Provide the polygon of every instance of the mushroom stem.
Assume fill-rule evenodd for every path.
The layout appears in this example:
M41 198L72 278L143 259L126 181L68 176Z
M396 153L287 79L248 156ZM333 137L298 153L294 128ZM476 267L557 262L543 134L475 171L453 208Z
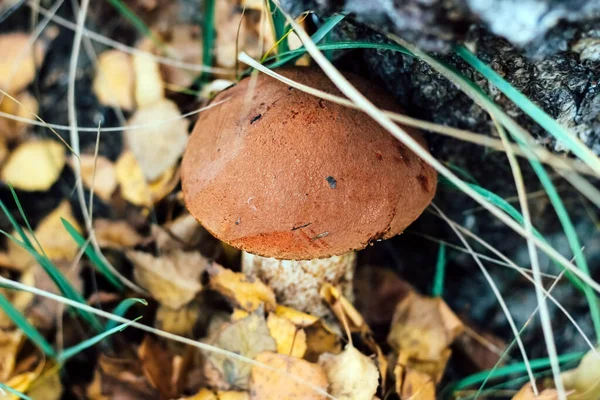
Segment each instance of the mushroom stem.
M320 289L326 283L331 284L341 290L344 296L351 301L353 300L353 279L356 263L356 252L352 251L341 255L324 258L308 260L281 260L273 258L268 258L244 252L242 256L242 271L248 275L259 279L269 285L275 293L278 303L320 317L330 317L332 313L320 295Z

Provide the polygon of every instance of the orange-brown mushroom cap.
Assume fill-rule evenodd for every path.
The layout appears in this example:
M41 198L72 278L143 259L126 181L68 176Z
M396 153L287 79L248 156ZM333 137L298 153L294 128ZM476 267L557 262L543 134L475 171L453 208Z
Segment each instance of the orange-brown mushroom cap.
M435 170L419 158L366 114L307 94L261 73L253 86L249 77L217 96L214 101L229 100L223 104L202 113L190 138L182 163L182 187L187 208L213 235L232 246L257 255L282 259L309 259L327 257L363 248L374 240L388 238L400 233L423 212L435 194L437 176ZM334 94L340 93L327 77L318 69L294 68L279 71L289 78ZM386 110L399 110L393 99L364 79L348 74L348 79L375 104ZM409 131L425 147L425 143L418 131Z

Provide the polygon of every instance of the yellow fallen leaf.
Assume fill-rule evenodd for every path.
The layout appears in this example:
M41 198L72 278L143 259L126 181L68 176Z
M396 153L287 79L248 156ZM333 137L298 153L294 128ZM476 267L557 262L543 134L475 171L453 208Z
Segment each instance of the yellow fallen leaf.
M176 186L179 179L179 175L175 168L169 169L154 182L146 182L143 172L135 157L131 151L125 151L119 158L116 163L117 180L120 186L120 190L123 198L134 205L150 207L165 196Z
M37 379L33 381L26 393L31 399L40 400L59 400L62 395L63 389L60 377L60 370L55 366L47 365L44 370Z
M80 155L81 165L81 175L83 183L89 188L94 187L94 194L106 201L109 201L117 186L117 179L115 166L110 160L102 156L95 157L92 155Z
M277 353L299 358L303 358L307 348L306 341L306 334L303 329L297 327L290 321L273 313L270 313L267 320L267 324L271 335L275 340L277 345Z
M39 106L36 98L26 91L22 91L13 97L17 100L16 102L12 99L6 96L0 103L0 111L20 118L31 119L35 119L39 109ZM23 135L30 126L28 123L9 119L3 117L0 121L0 137L8 141L14 141L22 138Z
M181 118L181 113L175 103L165 98L138 109L128 122L129 127L140 126L141 127L125 131L125 136L129 147L135 156L147 180L154 181L170 168L174 166L184 151L188 138L188 130L189 120Z
M138 107L141 108L152 104L164 98L164 84L162 80L158 63L151 57L145 54L137 53L132 56L135 79L135 99ZM149 38L143 38L136 47L147 52L151 52L154 46Z
M426 373L410 368L404 368L398 364L394 370L394 374L396 378L396 391L401 398L421 400L436 400L435 389L435 383L430 375Z
M396 307L387 341L398 355L398 363L409 368L428 373L437 384L442 376L451 351L449 347L456 337L463 332L464 328L462 323L443 301L442 299L422 296L411 290L407 295Z
M65 164L65 153L64 146L56 141L48 140L25 142L15 149L9 157L2 170L2 180L13 185L15 188L27 191L47 191L57 180Z
M207 269L210 276L210 284L212 288L220 293L242 309L251 312L255 310L263 303L267 310L273 310L276 305L275 295L272 290L258 279L253 279L244 274L234 272L214 263Z
M71 205L67 200L63 200L55 210L54 210L42 220L34 231L36 239L41 245L44 253L53 261L69 261L73 260L77 253L79 248L77 244L63 226L62 219L68 221L77 231L81 232L81 228L72 213ZM8 253L9 257L17 268L26 268L36 262L33 256L26 250L11 240L8 244ZM38 244L34 241L32 236L25 230L36 248ZM17 233L13 232L14 236L18 237Z
M25 394L39 374L35 372L25 372L20 374L19 374L12 377L3 383L15 390ZM20 398L14 395L9 394L7 398L9 400L17 400Z
M304 328L314 324L319 320L318 317L308 314L286 306L277 305L275 311L278 316L285 318L290 321L296 326Z
M4 161L7 157L9 153L8 147L5 139L0 135L0 165L2 165Z
M16 362L17 355L23 338L23 332L20 330L14 329L16 330L0 330L0 382L5 382L12 375Z
M140 243L143 239L127 222L120 220L115 221L104 219L94 219L94 229L96 238L101 247L124 248L131 248Z
M320 321L305 328L307 336L307 350L304 358L309 361L316 362L321 354L328 353L336 354L340 353L342 349L341 342L341 337L325 327L323 323Z
M248 358L253 358L260 353L264 351L275 351L276 347L275 340L271 337L263 314L253 313L247 317L233 323L224 325L218 333L216 340L212 344L220 348L239 354ZM233 359L225 355L214 353L208 353L207 358L212 366L220 374L220 381L210 382L214 385L224 390L235 389L240 389L244 390L248 389L248 380L251 368L251 364Z
M208 261L198 252L185 252L180 250L164 254L159 257L155 257L151 254L138 251L127 251L126 256L134 263L134 275L138 283L147 289L158 302L174 310L179 309L191 301L202 288L199 278L208 265Z
M115 106L127 110L132 110L134 107L134 94L135 76L132 59L130 55L118 50L110 50L102 52L98 57L98 63L93 83L93 90L100 103L107 106Z
M231 322L234 322L239 320L245 318L250 315L250 313L244 310L242 310L238 308L236 308L231 315Z
M39 44L30 45L30 36L23 33L10 33L0 35L0 47L2 50L2 55L0 58L0 88L10 93L17 93L21 91L31 83L35 76L36 70L43 60L44 54L44 46Z
M532 386L531 388L531 383L526 383L512 399L515 400L558 400L558 394L556 390L551 388L545 389L541 391L536 396L534 392ZM597 397L593 398L596 399Z
M218 400L218 399L217 395L213 392L205 388L204 388L199 391L199 392L192 396L179 398L178 400Z
M567 371L561 374L566 390L571 392L568 397L569 400L595 400L600 398L600 360L594 351L589 350L575 369Z
M219 391L218 394L218 400L247 400L250 398L248 393L247 392L235 391Z
M0 288L0 294L4 295L16 309L22 313L28 308L34 299L34 295L28 292L11 290ZM30 269L23 272L19 280L23 284L30 286L35 286L34 270ZM0 329L8 329L14 326L12 319L8 317L4 311L0 309Z
M162 330L175 334L187 337L193 336L193 330L196 323L200 319L201 308L194 300L179 309L175 310L160 304L157 310L154 324L156 328Z
M328 383L326 375L324 371L320 366L301 359L290 357L280 354L269 352L262 352L255 357L255 361L276 369L284 371L297 379L292 379L284 374L275 372L255 365L252 366L250 385L250 399L264 400L299 399L316 400L327 399L324 395L320 394L313 389L299 383L298 380L304 383L309 384L324 391L327 390Z
M379 373L377 368L371 359L361 353L349 343L342 353L336 355L330 354L324 354L320 356L319 363L326 373L329 383L330 394L340 400L371 400L375 394L379 385Z

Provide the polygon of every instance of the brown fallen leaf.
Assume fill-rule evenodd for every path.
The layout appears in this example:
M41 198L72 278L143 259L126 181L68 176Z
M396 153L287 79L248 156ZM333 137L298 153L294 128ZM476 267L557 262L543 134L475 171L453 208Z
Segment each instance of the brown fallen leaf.
M117 179L115 166L110 160L102 156L95 157L92 155L85 154L80 156L81 176L83 183L89 188L94 187L94 194L106 201L109 201L117 186Z
M307 346L307 350L304 357L307 360L313 362L317 362L320 355L326 353L337 354L342 351L341 338L340 336L325 327L326 326L320 321L305 328L307 339L306 338Z
M36 119L36 115L40 109L36 98L28 92L24 91L12 96L18 101L5 97L0 103L0 111L13 115L19 118L32 119ZM28 123L20 121L3 118L0 121L0 137L9 142L13 142L23 138L24 134L30 126Z
M179 24L174 26L167 32L162 33L163 40L168 47L169 57L179 61L198 65L202 64L202 49L201 32L197 24ZM197 74L184 69L169 65L161 65L161 70L167 87L174 85L174 91L178 88L186 88L192 85Z
M212 344L222 349L230 351L251 359L263 351L276 351L276 342L270 335L264 316L259 313L251 314L247 317L233 323L224 325L218 335L216 339ZM244 390L248 389L248 382L250 371L252 366L248 363L236 360L224 355L215 353L208 353L207 358L211 365L219 375L220 381L213 380L212 384L223 390L236 389L240 389Z
M307 361L275 353L267 352L262 352L256 356L255 361L269 366L278 370L285 371L288 375L270 370L253 364L252 368L250 382L250 399L270 400L291 399L295 398L319 400L327 398L305 384L327 391L328 381L324 371L319 365L307 362ZM288 374L296 378L292 379ZM299 383L299 381L305 383L304 385Z
M24 315L25 312L31 304L35 297L32 293L21 291L11 290L0 288L0 294L4 295L15 308ZM20 283L30 286L35 286L35 278L33 269L29 269L22 272L19 279ZM0 329L9 329L14 326L13 322L4 311L0 309ZM6 367L0 367L1 369Z
M307 348L306 339L306 334L304 330L295 326L291 321L274 313L270 313L267 320L267 324L271 336L275 339L277 346L277 352L281 354L287 355L292 357L303 358Z
M170 168L174 166L184 151L187 142L189 120L180 118L181 114L175 103L165 98L138 109L128 122L129 127L138 126L142 127L125 130L125 136L128 144L142 170L147 181L155 181Z
M109 50L101 53L98 57L98 62L96 72L93 83L93 90L100 103L107 106L115 106L127 110L131 110L135 107L134 100L135 73L132 60L129 54L116 50Z
M179 388L173 384L173 359L166 348L165 348L149 335L146 335L138 350L138 355L140 359L144 375L150 384L160 393L163 398L172 398L176 396Z
M135 77L135 100L138 107L141 108L151 105L163 99L164 99L164 85L160 71L159 65L150 55L142 53L137 53L132 56L133 66ZM136 47L148 53L153 53L154 45L151 39L147 37L139 42Z
M70 203L66 200L63 200L58 207L45 217L38 225L34 231L37 240L41 246L45 254L52 260L57 262L64 261L72 261L75 257L78 251L78 245L66 230L62 222L62 218L69 222L77 231L81 232L81 228L73 215ZM20 269L24 269L36 263L34 257L26 250L11 240L8 244L8 255L16 268ZM37 243L29 233L24 229L32 242L37 249ZM13 236L20 237L17 233L13 232Z
M105 247L121 249L126 248L131 248L140 243L143 239L126 221L120 220L115 221L104 219L94 219L94 229L96 238L101 247Z
M126 201L138 206L150 207L169 193L177 184L179 180L179 176L178 171L174 167L168 170L154 182L147 182L144 176L143 172L134 155L131 151L124 151L116 162L117 180L120 186L121 194Z
M57 180L66 162L64 146L58 142L53 140L28 141L17 147L10 155L7 160L2 169L1 177L4 182L12 184L17 189L28 191L47 191Z
M336 355L330 354L324 354L320 356L318 362L324 370L328 378L330 394L340 400L371 400L375 394L379 385L379 372L373 361L368 357L362 354L349 343L342 353Z
M211 288L220 293L233 303L242 309L251 312L256 310L263 304L267 310L274 310L276 305L275 296L272 290L259 280L251 278L244 274L234 272L215 263L209 266L208 270Z
M175 310L179 309L191 301L202 288L199 278L208 265L208 261L198 252L175 251L156 257L148 253L137 251L127 251L126 256L134 263L134 275L138 283L149 291L156 300L163 305Z
M32 82L35 76L36 70L41 64L43 60L45 49L41 43L30 45L31 37L24 33L9 33L0 35L0 47L2 50L2 56L0 59L0 88L12 94L20 92Z
M20 330L14 329L16 330L0 330L0 382L5 382L12 374L16 364L17 355L21 345L23 337L23 332Z
M143 372L142 366L139 359L133 356L124 356L121 358L114 358L101 354L98 363L101 374L100 383L101 389L101 393L111 399L119 398L128 399L158 399L156 391L147 380Z

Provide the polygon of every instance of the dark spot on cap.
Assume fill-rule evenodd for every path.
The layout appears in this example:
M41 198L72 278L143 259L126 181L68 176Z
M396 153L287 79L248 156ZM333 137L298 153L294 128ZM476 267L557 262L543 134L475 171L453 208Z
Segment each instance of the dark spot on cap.
M257 115L251 119L250 124L252 124L260 119L261 119L262 115L263 114L259 114Z
M417 178L418 181L423 191L429 193L430 189L429 188L429 181L427 177L423 175L419 175Z
M375 155L376 159L381 161L383 158L381 153L380 152L376 152Z
M336 179L331 176L329 176L325 178L329 185L331 189L336 189L337 185L337 183Z
M323 100L321 99L319 99L318 103L321 108L325 108L323 104Z
M236 221L235 220L235 225L239 225L241 221L240 217L239 219L238 217Z

